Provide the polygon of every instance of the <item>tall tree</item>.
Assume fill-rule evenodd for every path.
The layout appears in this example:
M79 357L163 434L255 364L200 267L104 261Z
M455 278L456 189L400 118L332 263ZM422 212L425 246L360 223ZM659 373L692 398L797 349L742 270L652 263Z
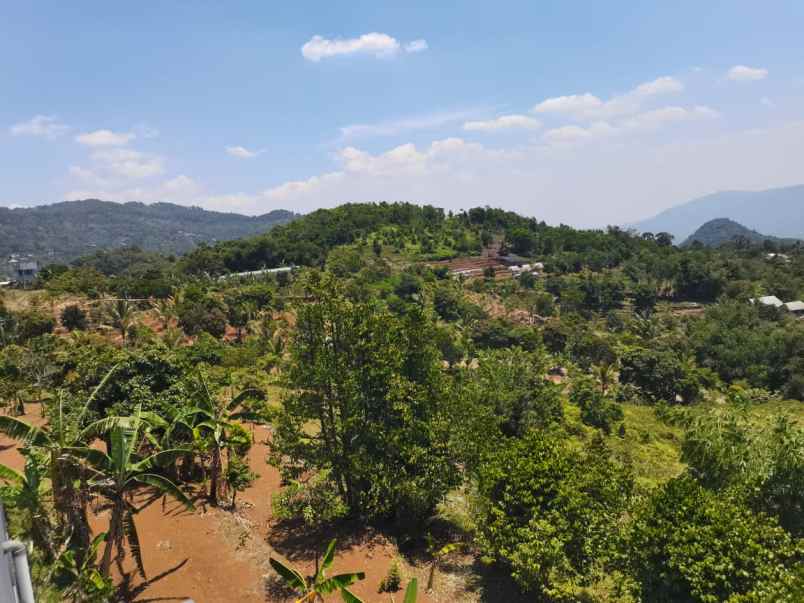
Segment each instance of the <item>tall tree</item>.
M354 514L414 521L428 514L457 481L457 471L447 446L449 424L445 410L445 383L431 335L432 322L419 307L411 304L400 318L375 302L354 302L344 295L338 282L328 275L315 274L307 284L308 301L298 309L296 330L292 345L283 407L280 411L270 459L291 479L311 470L328 470L342 499Z

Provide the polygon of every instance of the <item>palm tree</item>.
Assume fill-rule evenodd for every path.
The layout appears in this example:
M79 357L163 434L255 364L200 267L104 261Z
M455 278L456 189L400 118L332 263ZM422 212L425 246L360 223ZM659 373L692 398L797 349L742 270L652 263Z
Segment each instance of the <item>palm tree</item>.
M305 578L298 570L272 557L269 560L272 567L288 585L295 590L304 593L295 603L315 603L324 601L324 595L339 591L343 599L348 603L363 603L360 599L349 591L347 587L356 582L365 579L365 572L354 572L339 574L329 578L325 574L333 563L336 540L334 538L329 544L323 557L320 567L316 564L316 571L314 575Z
M134 316L135 309L133 304L126 299L118 299L112 307L110 312L110 316L113 326L119 330L121 334L123 343L125 346L130 331L134 325L135 321Z
M181 449L165 450L141 459L137 453L143 438L143 428L146 424L138 408L132 417L110 417L97 423L97 431L109 431L110 448L107 453L88 447L75 448L70 451L73 455L84 460L90 476L88 486L91 492L104 498L107 502L101 508L111 512L108 535L101 562L101 574L108 577L112 559L113 549L117 549L116 561L121 564L125 551L126 542L143 579L145 574L134 517L139 510L134 503L134 496L143 486L154 488L158 492L177 500L190 510L194 510L193 504L173 482L155 471L165 463L184 453Z

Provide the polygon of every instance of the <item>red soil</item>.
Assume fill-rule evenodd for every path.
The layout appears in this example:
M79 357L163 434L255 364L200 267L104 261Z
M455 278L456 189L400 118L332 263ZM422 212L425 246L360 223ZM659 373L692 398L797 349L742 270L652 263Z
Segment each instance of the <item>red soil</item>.
M136 519L147 580L136 574L133 562L128 556L123 563L123 575L115 568L115 580L125 585L131 601L184 601L191 598L195 603L292 601L296 599L284 589L267 561L271 554L289 562L306 574L313 574L316 551L322 551L330 538L338 537L338 555L330 574L345 571L364 571L367 579L353 586L352 591L366 601L391 601L391 595L377 595L379 584L398 554L393 542L378 532L365 526L351 525L340 526L335 534L310 535L271 519L271 496L279 490L280 478L276 469L266 464L268 429L255 427L256 442L249 454L251 466L260 476L248 490L237 497L237 512L207 506L202 497L197 497L195 513L172 501L156 500L141 510ZM404 584L413 575L419 578L419 601L423 603L460 600L451 595L444 597L423 593L427 578L427 567L414 568L399 558ZM23 466L23 458L12 441L0 435L0 462L21 470ZM91 519L93 530L98 532L106 529L108 517L101 513ZM29 404L25 421L42 424L38 409ZM341 598L335 594L327 600L337 601ZM401 592L393 598L401 600Z

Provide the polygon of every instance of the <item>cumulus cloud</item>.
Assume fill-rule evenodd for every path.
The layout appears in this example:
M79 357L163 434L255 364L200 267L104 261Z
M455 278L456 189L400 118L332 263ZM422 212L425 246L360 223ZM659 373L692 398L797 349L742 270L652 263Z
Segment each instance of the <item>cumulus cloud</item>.
M606 121L600 121L594 123L588 127L583 127L576 125L569 125L551 129L545 132L543 136L543 141L548 144L553 145L570 145L589 141L596 138L600 138L617 134L618 130Z
M549 113L568 114L572 115L577 114L584 114L600 107L604 104L599 98L589 93L548 98L532 108L533 113Z
M227 146L225 150L226 150L227 154L240 159L248 159L257 157L262 151L253 151L246 148L242 146Z
M160 202L194 203L203 189L198 182L188 176L181 174L171 179L149 186L121 187L112 187L105 188L101 185L94 188L80 188L72 190L64 195L65 200L77 200L91 198L120 202L136 201L149 203Z
M764 68L756 68L743 65L737 65L728 70L726 77L730 80L740 82L745 82L762 80L766 78L768 74L768 70Z
M373 32L354 38L343 38L329 39L319 35L315 35L301 47L301 52L304 58L313 62L318 62L324 59L339 56L359 54L372 55L379 58L394 56L402 50L409 53L422 52L428 48L427 42L420 38L403 45L395 38L385 33Z
M523 115L504 115L490 120L476 121L470 121L463 124L463 129L467 131L494 132L502 130L513 129L537 129L542 126L539 120Z
M11 126L9 130L13 136L32 136L50 139L54 139L66 133L70 128L59 120L55 116L37 115L27 121L18 123Z
M90 157L106 171L117 176L133 180L151 177L164 173L164 161L162 157L130 149L104 149L93 153Z
M90 132L79 134L76 138L77 142L83 145L94 147L104 147L125 146L137 136L133 133L129 132L116 132L106 129L101 129Z
M649 96L660 95L679 92L683 91L684 87L682 83L675 78L667 76L663 76L652 81L641 84L636 87L633 92L638 95L643 96Z
M621 95L616 95L605 101L590 93L578 94L548 98L533 107L531 112L543 114L558 114L585 120L604 120L636 113L640 110L645 102L654 97L681 92L684 88L684 84L675 78L668 76L663 76L651 81L640 84L631 90Z
M271 200L284 201L291 200L293 197L313 192L326 184L340 180L343 176L343 172L331 172L318 176L314 176L306 180L294 181L288 181L276 187L267 190L263 193L266 198Z

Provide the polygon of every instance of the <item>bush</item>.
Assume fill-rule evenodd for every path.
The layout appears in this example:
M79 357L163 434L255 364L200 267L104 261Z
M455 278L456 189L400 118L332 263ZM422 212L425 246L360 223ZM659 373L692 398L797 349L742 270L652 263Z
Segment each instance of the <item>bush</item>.
M286 520L297 519L303 519L306 524L314 526L333 521L347 515L348 509L337 493L337 486L330 480L328 472L322 472L314 475L307 481L294 480L272 497L272 509L275 517Z
M679 601L770 601L794 600L790 594L797 579L794 573L796 564L804 560L801 549L797 552L789 536L772 520L732 501L707 490L689 476L682 476L669 482L651 498L637 514L630 531L628 558L630 576L635 580L635 594L640 600L664 602Z
M402 579L398 561L394 560L390 566L387 575L381 580L378 591L380 593L386 592L390 593L399 591L401 587L401 583Z
M88 322L86 312L77 304L73 304L64 307L60 315L61 325L69 331L80 330L86 330Z
M510 569L513 578L522 589L552 600L581 581L586 581L602 574L616 542L617 527L634 486L630 474L611 460L610 454L599 440L581 452L575 450L562 434L534 432L521 439L512 439L489 456L478 472L480 544L486 558Z
M50 333L54 330L55 322L51 316L42 312L34 310L29 310L17 314L17 337L20 342L24 342L35 337Z

